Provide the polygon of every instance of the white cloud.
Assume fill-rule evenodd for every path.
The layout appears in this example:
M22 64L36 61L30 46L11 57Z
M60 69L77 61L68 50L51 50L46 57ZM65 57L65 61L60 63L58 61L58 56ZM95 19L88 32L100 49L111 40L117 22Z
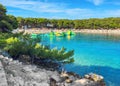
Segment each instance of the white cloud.
M38 1L30 1L20 0L22 1L14 0L0 0L1 3L6 6L14 7L26 10L29 10L40 13L42 12L53 13L63 13L65 16L65 14L68 15L72 15L83 14L89 11L88 10L88 9L74 8L72 8L70 9L66 7L66 4L62 3L63 4L57 3L50 3Z
M20 0L22 1L16 0L0 0L1 3L6 6L15 7L26 10L29 10L39 12L53 12L51 13L61 12L62 10L58 7L58 3L51 3L36 1L30 1ZM60 7L62 4L59 4Z
M93 18L97 17L95 18L111 17L118 17L116 16L120 17L120 11L119 9L113 10L106 10L108 9L100 10L98 8L98 10L82 8L72 8L66 7L70 4L58 3L51 3L44 1L43 2L39 0L35 1L27 0L28 1L24 0L0 0L0 3L4 4L2 5L13 7L22 9L27 10L24 12L25 11L19 10L21 11L17 10L13 10L15 9L9 10L7 11L13 14L18 13L16 14L20 16L25 14L23 13L26 13L26 17L27 16L30 17L33 15L39 17L55 18L64 18L71 19L69 18L74 19L89 18ZM90 0L88 1L94 2L95 5L98 5L103 3L103 0ZM27 14L27 13L31 13L27 11L28 9L29 11L33 11L33 14L32 12L31 14ZM39 13L37 14L34 14L34 13L35 12ZM41 15L37 15L39 14L40 14Z
M86 0L90 2L91 2L95 5L99 5L103 3L105 1L103 0Z

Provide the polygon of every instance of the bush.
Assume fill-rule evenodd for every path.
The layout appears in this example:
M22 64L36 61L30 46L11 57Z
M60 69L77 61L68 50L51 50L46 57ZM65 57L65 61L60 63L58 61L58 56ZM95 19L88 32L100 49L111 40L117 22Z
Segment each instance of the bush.
M59 62L62 63L69 63L74 62L74 60L72 56L74 55L74 51L73 50L66 52L66 49L65 48L61 48L59 51L57 48L51 49L43 47L45 46L41 46L36 49L36 53L37 57L42 59L46 59L50 61L58 62L59 64Z
M66 49L65 48L61 48L59 51L57 48L51 49L50 48L39 44L40 40L36 39L32 39L31 40L30 35L23 35L13 34L15 35L11 34L13 35L8 35L12 37L8 37L6 34L4 38L3 36L4 44L5 44L3 48L3 49L11 55L14 59L18 59L21 55L26 55L32 58L30 59L33 60L34 58L38 58L42 61L51 61L57 63L55 62L60 63L69 63L74 62L74 60L72 56L73 56L74 52L73 50L66 52ZM1 47L1 43L0 45Z

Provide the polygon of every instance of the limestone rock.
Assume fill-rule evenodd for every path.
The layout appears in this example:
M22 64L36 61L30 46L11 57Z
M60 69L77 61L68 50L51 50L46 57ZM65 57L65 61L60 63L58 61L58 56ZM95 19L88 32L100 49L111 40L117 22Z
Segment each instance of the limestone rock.
M101 75L93 74L95 73L91 73L87 75L85 75L85 78L90 79L96 82L102 81L104 79Z
M5 73L4 69L0 60L0 86L8 86Z
M89 83L89 80L84 78L83 79L77 80L76 79L75 83L80 83L81 85L85 85Z
M67 73L63 72L61 73L61 77L69 77L69 75Z
M44 68L38 68L38 67L34 65L22 64L24 63L17 61L19 60L13 60L10 58L5 57L1 55L0 56L0 62L2 62L1 66L0 66L0 80L1 78L0 82L0 86L2 85L3 86L8 86L6 85L11 86L105 86L103 79L103 77L99 75L91 73L84 76L86 78L82 78L78 75L74 73L70 72L63 72L60 74L56 71L51 71ZM5 67L2 67L2 63L3 65ZM1 72L1 71L5 71L5 73L3 72ZM6 82L6 84L2 83L5 82ZM6 81L5 79L6 76ZM8 81L8 85L7 83Z
M70 79L66 79L65 82L68 83L72 83L74 81Z

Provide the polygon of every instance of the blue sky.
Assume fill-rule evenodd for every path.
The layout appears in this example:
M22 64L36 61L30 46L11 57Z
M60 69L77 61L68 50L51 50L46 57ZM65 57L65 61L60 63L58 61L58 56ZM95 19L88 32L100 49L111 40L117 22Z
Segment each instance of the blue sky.
M15 16L30 17L50 18L65 19L81 19L92 18L96 18L113 17L120 17L120 0L0 0L0 4L1 2L5 7L6 5L7 10L7 14L11 14Z

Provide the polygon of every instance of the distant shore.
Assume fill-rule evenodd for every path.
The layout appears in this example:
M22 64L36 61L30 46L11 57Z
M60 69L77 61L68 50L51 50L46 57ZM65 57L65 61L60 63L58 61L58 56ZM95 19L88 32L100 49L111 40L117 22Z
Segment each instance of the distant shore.
M120 29L110 30L111 29L107 30L103 29L102 30L98 29L94 30L90 29L82 29L78 30L75 29L71 30L77 33L80 32L81 33L85 33L98 34L107 34L120 35ZM60 29L62 30L56 29L50 29L42 28L44 29L39 29L33 28L35 29L30 29L22 30L24 29L20 29L16 32L26 31L24 32L29 34L36 33L36 34L43 33L48 33L52 31L57 32L64 32L68 30L69 29Z
M75 30L75 32L85 33L98 34L107 34L120 35L120 29L112 30L103 30L105 29L101 30L93 30L87 29L84 29L80 30Z

